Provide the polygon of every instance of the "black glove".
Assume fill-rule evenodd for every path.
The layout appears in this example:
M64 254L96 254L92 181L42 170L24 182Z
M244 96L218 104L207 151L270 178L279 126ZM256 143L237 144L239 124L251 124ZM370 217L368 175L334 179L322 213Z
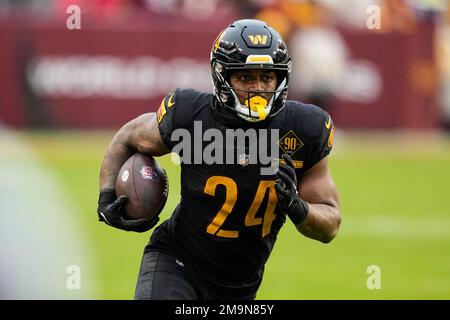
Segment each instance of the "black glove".
M149 230L157 224L160 217L156 217L150 221L145 219L128 220L124 218L123 206L128 202L128 198L125 194L117 198L114 189L105 189L100 192L97 211L99 219L109 225L119 229L127 231L144 232Z
M278 206L281 211L286 213L294 224L297 225L303 222L307 217L309 209L308 203L299 197L297 190L297 180L293 163L291 159L288 155L284 154L283 153L282 158L285 162L284 166L280 163L278 171L275 173L278 179L275 186L278 198Z

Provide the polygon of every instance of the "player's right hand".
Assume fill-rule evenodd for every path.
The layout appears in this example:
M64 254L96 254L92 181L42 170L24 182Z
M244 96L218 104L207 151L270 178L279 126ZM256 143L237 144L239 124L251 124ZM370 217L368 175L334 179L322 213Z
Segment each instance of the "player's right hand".
M149 230L157 224L159 220L159 216L151 221L145 219L129 220L125 219L123 208L128 200L127 196L123 195L117 198L114 190L112 189L101 190L99 197L97 213L98 213L99 221L102 221L111 226L120 229L127 231L144 232Z

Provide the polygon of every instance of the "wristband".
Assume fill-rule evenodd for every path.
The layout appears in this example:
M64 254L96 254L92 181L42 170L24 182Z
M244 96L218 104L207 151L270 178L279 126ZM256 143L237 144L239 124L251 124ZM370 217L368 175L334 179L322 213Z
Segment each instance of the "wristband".
M309 211L309 206L307 202L301 199L297 199L290 209L287 213L291 221L296 225L300 224L305 220L308 215Z

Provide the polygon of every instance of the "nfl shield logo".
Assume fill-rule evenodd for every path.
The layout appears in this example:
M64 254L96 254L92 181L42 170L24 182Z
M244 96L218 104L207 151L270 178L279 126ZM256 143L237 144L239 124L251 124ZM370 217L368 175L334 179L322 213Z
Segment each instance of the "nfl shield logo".
M246 166L249 164L249 155L245 154L240 154L239 157L239 164L245 167Z
M151 167L147 166L143 166L140 171L140 173L143 179L155 181L158 181L159 179L157 172L153 171Z

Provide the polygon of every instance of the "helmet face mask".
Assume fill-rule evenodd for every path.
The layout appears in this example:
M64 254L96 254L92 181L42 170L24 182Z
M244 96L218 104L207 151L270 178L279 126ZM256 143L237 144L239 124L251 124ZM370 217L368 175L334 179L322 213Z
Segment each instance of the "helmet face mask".
M254 122L261 121L278 113L284 106L286 101L291 63L285 43L277 32L262 21L249 19L234 22L218 36L211 50L211 66L216 98L221 105L235 111L237 115L248 121ZM250 69L274 71L277 75L277 84L274 91L252 91L233 88L230 84L230 76L233 71ZM236 91L244 92L247 96L245 104L241 104Z

